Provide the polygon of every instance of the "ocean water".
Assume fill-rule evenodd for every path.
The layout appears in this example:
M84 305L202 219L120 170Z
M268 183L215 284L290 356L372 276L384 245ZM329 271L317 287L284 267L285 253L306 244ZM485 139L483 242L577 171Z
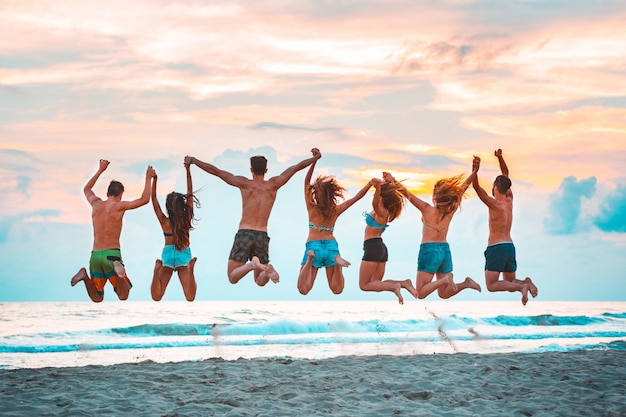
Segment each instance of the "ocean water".
M0 303L0 369L102 365L143 361L172 362L220 357L225 359L282 357L316 359L345 355L407 355L462 352L486 354L498 352L535 352L603 349L626 350L626 302L551 302L530 300L527 307L518 302L438 301L409 301L403 306L394 301L304 301L257 301L136 302L6 303Z

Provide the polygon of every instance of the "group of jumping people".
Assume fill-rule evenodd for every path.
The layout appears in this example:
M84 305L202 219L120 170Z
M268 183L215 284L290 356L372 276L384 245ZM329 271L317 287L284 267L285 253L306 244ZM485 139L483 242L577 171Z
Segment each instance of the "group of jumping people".
M157 197L157 174L151 165L147 168L144 189L140 198L130 201L122 201L123 185L117 181L110 181L106 200L97 197L92 189L100 176L108 167L109 161L101 159L99 169L84 187L84 193L92 208L94 242L89 265L89 275L84 267L71 279L71 286L83 281L90 298L95 302L103 301L105 283L110 282L119 299L126 300L132 285L125 271L119 244L124 212L146 205L151 200L163 233L165 243L160 259L156 259L151 286L151 295L154 301L161 300L173 274L177 272L186 300L193 301L196 295L197 285L194 275L195 258L190 251L190 235L194 222L194 207L200 207L193 190L190 166L194 165L240 190L242 201L242 215L228 259L227 273L229 281L235 284L251 271L257 285L264 286L270 281L279 283L279 274L269 260L268 220L278 191L297 172L308 167L304 182L304 198L308 215L308 235L297 283L298 291L305 296L312 289L319 269L325 267L329 288L335 294L341 294L345 284L343 269L351 264L341 257L333 231L338 217L374 187L372 209L364 213L365 227L363 251L359 274L359 286L362 291L391 291L403 303L402 288L421 300L436 290L441 298L447 299L466 289L481 291L481 286L468 276L463 282L455 283L452 271L452 259L449 245L446 240L450 223L470 184L489 211L489 235L485 258L485 280L488 291L520 292L522 303L527 304L529 294L535 298L539 292L529 276L523 280L516 279L516 257L511 235L513 200L509 171L500 149L494 152L502 172L494 181L491 196L480 186L477 175L480 167L480 157L473 157L471 174L465 180L461 174L435 182L431 203L424 201L410 191L389 172L383 172L381 178L372 178L352 198L344 199L345 190L333 176L319 176L313 181L313 172L322 153L313 147L311 157L289 167L279 175L266 179L267 159L262 156L250 157L251 178L232 174L191 156L184 157L187 183L186 193L171 192L167 195L164 214ZM423 226L415 284L410 280L383 280L389 255L381 235L402 212L406 199L421 212Z

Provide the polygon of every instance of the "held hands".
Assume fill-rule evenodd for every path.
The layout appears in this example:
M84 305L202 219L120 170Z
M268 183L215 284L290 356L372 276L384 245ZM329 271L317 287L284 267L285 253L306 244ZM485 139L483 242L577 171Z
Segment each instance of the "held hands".
M395 178L394 177L391 173L384 171L382 177L384 182L391 183L396 182Z
M476 156L473 157L472 168L472 172L478 172L480 165L481 160L480 157Z
M312 148L311 151L314 159L320 159L322 157L321 153L318 148Z
M149 165L146 171L146 178L155 178L156 180L157 175L155 170L154 169L151 165Z
M193 158L193 157L187 155L184 159L184 164L187 168L192 164Z
M378 178L372 178L369 182L369 186L379 187L383 182L384 181Z

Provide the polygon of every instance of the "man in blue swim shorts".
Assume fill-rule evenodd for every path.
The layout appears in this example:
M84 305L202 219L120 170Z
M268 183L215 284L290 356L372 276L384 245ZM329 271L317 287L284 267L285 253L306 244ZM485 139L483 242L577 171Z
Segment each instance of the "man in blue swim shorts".
M293 175L321 157L319 150L315 147L312 151L312 157L304 160L288 168L279 175L266 180L265 175L267 171L267 159L262 156L252 156L250 160L252 179L222 170L213 165L189 156L185 158L185 164L194 164L203 170L221 179L229 185L239 188L242 198L242 215L229 257L227 272L229 281L235 284L250 272L254 270L254 279L258 286L265 286L270 280L276 284L279 280L279 274L269 262L268 250L269 238L267 231L268 220L279 189L288 182Z
M523 281L516 278L517 264L515 250L510 233L512 224L513 198L508 168L502 156L502 150L498 149L494 153L499 162L501 173L494 181L492 189L493 198L480 186L477 175L473 181L473 187L481 201L489 208L489 229L488 246L484 253L486 261L485 266L485 276L487 289L491 292L503 291L510 292L519 291L522 295L522 303L526 306L529 291L533 298L538 295L538 289L528 276ZM503 280L499 280L502 273ZM478 167L481 159L478 159Z
M71 285L75 286L78 282L83 281L89 297L95 302L101 302L104 297L104 287L107 282L111 282L119 300L127 300L132 285L126 274L120 251L120 239L123 215L128 210L136 209L148 203L150 198L151 182L156 174L152 167L148 166L145 177L144 189L140 198L130 201L122 201L122 195L125 189L119 181L111 181L107 191L107 199L103 200L95 195L92 189L99 177L108 167L109 161L101 159L99 169L84 187L84 193L92 208L92 220L94 235L94 241L89 265L91 277L87 274L86 268L81 268L77 274L71 279Z

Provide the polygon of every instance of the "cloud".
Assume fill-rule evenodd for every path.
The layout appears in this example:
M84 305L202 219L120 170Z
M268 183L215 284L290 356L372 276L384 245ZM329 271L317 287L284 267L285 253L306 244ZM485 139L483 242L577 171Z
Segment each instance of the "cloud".
M544 228L547 233L553 235L564 235L576 233L580 228L579 220L581 211L582 198L590 198L595 194L596 188L596 177L591 177L579 181L573 176L569 176L564 179L556 192L550 196L550 213L544 221Z
M0 243L4 243L7 242L9 233L14 225L28 219L39 217L46 217L59 216L61 213L61 211L56 209L43 209L20 214L12 216L8 216L0 218Z
M330 127L314 128L304 126L290 125L271 122L260 122L250 127L255 130L264 129L290 130L302 131L319 132L331 132L335 133L340 132L340 129Z
M616 190L607 196L605 200L601 203L599 212L594 219L594 224L603 231L608 232L617 232L626 233L626 184L618 184Z

